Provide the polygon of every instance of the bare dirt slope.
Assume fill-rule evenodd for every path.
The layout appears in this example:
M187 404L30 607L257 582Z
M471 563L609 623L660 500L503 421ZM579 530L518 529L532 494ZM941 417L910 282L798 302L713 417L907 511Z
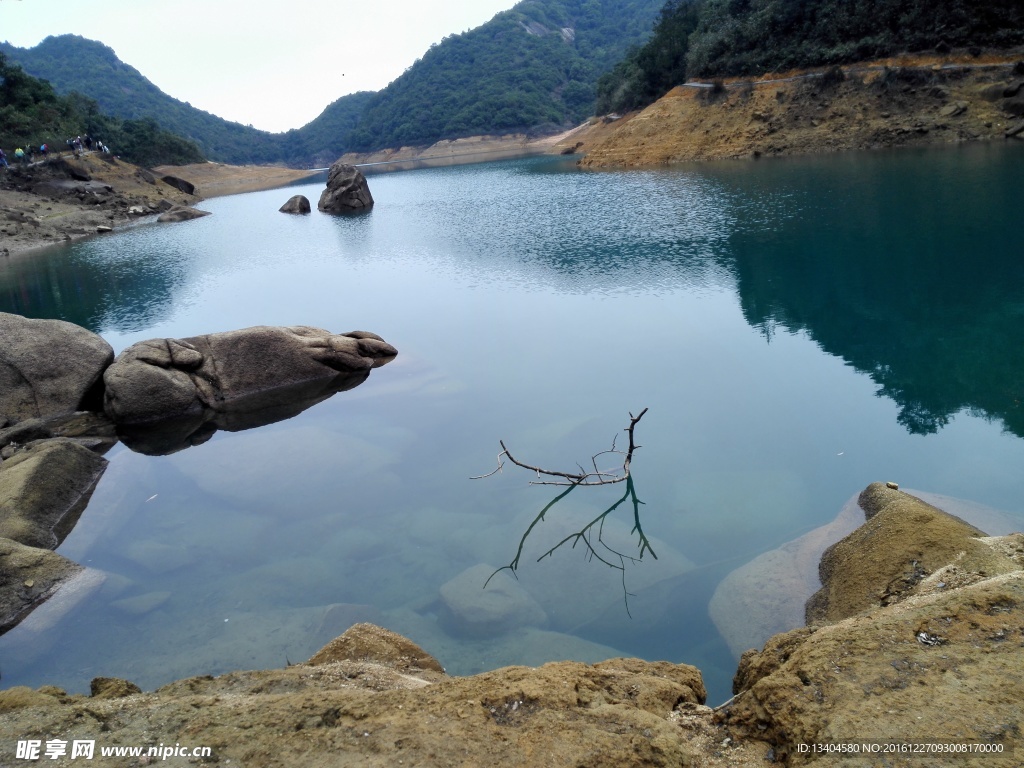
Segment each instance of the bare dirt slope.
M582 167L640 167L696 160L826 152L909 145L932 145L1011 137L1024 138L1024 107L1022 103L1024 67L1018 54L982 57L920 57L867 63L847 68L774 74L754 81L735 80L715 83L693 83L678 87L647 108L616 121L610 133L584 142Z
M152 171L159 175L171 175L186 180L194 185L196 194L205 198L276 188L317 175L320 171L312 170L301 170L272 166L258 166L254 165L236 166L220 163L209 162L180 166L157 166Z

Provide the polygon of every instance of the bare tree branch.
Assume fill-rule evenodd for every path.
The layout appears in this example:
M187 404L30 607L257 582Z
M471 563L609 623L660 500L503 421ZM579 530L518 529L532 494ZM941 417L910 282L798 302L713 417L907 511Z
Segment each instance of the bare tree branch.
M561 478L560 480L535 480L530 484L568 486L583 485L588 486L612 484L622 482L628 478L633 454L639 446L634 443L634 428L649 409L645 407L637 416L630 415L630 424L625 430L629 436L629 448L624 452L616 449L614 437L610 449L591 456L591 462L594 468L594 472L587 472L578 464L579 472L574 473L546 469L521 462L513 457L503 440L499 440L502 449L497 458L498 465L495 470L484 475L476 476L469 479L482 479L501 472L504 465L503 456L517 466L532 471L539 477L543 476ZM610 454L623 455L623 463L621 469L602 471L597 467L597 457Z
M628 432L629 446L625 452L618 450L614 437L610 449L598 453L591 457L592 473L578 465L579 473L549 470L522 462L513 457L503 441L499 441L502 449L497 458L498 465L492 472L470 479L481 479L501 472L506 458L515 465L535 473L539 477L553 477L559 480L533 480L532 485L566 486L566 489L546 504L521 537L516 554L509 564L498 569L486 580L484 588L497 573L507 570L516 576L527 539L552 507L578 487L607 485L626 481L626 490L621 497L578 531L565 537L538 558L538 562L553 555L556 550L571 542L572 549L581 543L588 559L595 560L622 573L622 585L627 614L629 610L628 599L630 595L625 583L625 570L627 562L638 563L647 552L656 560L656 555L641 527L639 509L643 502L637 497L630 471L633 454L638 447L634 439L634 428L649 409L645 408L636 416L630 415L630 424L624 431ZM638 534L639 553L635 556L623 553L606 543L603 534L605 519L629 498L633 509L634 526L629 534ZM622 467L611 470L601 470L598 465L598 457L611 454L622 456Z

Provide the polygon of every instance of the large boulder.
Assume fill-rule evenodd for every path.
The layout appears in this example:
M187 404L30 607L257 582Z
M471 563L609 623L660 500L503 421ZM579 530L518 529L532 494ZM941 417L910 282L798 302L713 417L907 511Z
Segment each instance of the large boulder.
M71 412L99 404L98 390L103 372L113 359L113 350L105 340L82 327L61 320L38 320L0 312L0 426L30 418L51 416Z
M0 536L29 546L56 549L78 520L107 464L107 460L70 438L54 438L33 443L0 464Z
M339 162L333 164L329 171L327 186L320 198L318 205L320 211L330 213L352 213L370 209L374 203L364 176L356 167Z
M278 210L281 212L295 214L307 214L311 212L311 206L308 198L302 195L294 195Z
M137 343L122 352L104 374L106 413L119 425L151 424L172 419L191 419L209 411L237 416L236 428L246 428L296 414L295 402L303 406L361 382L372 368L390 361L398 352L375 334L361 331L339 334L306 326L282 327L259 326L250 328L183 339L157 339ZM276 418L264 418L269 410Z

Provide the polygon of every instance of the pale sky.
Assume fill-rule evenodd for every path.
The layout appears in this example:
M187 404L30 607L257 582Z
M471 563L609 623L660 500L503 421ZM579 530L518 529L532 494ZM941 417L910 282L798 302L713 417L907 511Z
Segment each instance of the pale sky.
M339 96L362 90L379 90L400 75L436 41L483 24L499 12L511 8L517 0L371 0L367 2L341 2L337 0L286 0L272 3L225 0L0 0L0 38L18 47L33 47L47 36L71 33L104 43L168 95L227 119L275 132L304 126Z

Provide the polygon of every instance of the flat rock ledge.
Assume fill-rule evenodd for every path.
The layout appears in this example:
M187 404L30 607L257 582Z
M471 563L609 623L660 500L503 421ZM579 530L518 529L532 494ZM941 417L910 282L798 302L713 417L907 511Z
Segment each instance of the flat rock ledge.
M11 743L29 733L60 739L93 738L104 746L128 746L158 741L210 747L213 761L244 765L479 766L569 765L615 767L677 766L837 765L836 755L811 751L806 745L925 744L972 745L987 752L979 757L944 754L937 759L905 754L847 753L842 766L984 765L1005 768L1019 765L1024 704L1024 534L968 537L985 549L972 560L955 553L929 574L916 569L936 543L928 531L957 519L911 496L875 483L861 495L868 522L837 544L823 571L830 590L864 567L889 583L894 563L904 563L898 591L870 588L870 601L828 600L827 606L850 614L773 636L762 649L743 654L734 682L735 697L710 709L699 670L689 665L620 658L593 664L554 662L536 668L509 667L468 677L450 677L428 652L393 632L370 624L356 624L304 663L278 669L185 679L143 694L129 682L110 678L93 681L93 696L69 695L53 686L0 691L0 739ZM880 560L861 558L878 549L878 536L889 544Z

